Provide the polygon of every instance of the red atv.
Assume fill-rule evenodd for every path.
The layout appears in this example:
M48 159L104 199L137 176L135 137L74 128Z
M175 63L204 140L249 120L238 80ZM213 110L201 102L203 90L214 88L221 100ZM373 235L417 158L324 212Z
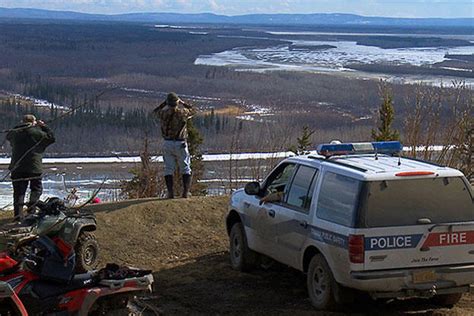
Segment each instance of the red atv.
M22 263L18 262L4 254L0 256L0 315L104 315L118 310L122 311L127 308L128 301L138 294L150 291L153 280L152 271L141 270L109 264L103 269L83 274L74 274L75 265L74 261L75 257L73 249L60 239L53 240L47 237L43 236L31 242Z

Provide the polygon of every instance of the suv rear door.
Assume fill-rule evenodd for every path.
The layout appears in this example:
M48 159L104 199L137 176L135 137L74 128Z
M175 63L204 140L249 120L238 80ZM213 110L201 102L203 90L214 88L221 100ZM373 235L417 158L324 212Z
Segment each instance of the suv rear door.
M474 263L474 210L472 193L466 181L461 177L432 178L376 181L366 183L363 205L360 215L360 225L367 228L360 230L364 236L365 259L364 270L372 270L449 265L470 264Z
M349 249L349 233L353 231L358 207L358 203L362 182L352 177L350 173L333 166L327 165L322 168L322 179L317 193L316 216L313 224L311 237L320 242L319 247L329 264L336 279L346 274L350 269L349 257L348 253Z

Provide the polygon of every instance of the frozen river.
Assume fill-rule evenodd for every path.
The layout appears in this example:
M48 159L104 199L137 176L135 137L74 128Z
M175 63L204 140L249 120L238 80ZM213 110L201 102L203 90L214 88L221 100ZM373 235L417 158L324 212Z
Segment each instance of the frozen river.
M132 175L126 170L121 170L121 166L114 171L105 169L104 171L90 170L79 165L75 166L46 168L43 180L43 188L44 190L42 198L55 197L66 198L72 189L78 189L76 194L79 198L78 203L88 200L91 195L100 187L102 187L98 195L102 200L107 201L118 200L120 191L118 189L120 185L120 180L126 180L130 179ZM0 183L0 209L4 208L8 209L12 209L12 183L7 180ZM1 173L3 175L5 171Z
M43 198L55 196L54 197L66 198L69 192L74 188L78 190L79 201L86 201L98 188L102 187L98 196L104 201L112 201L121 199L120 185L122 181L130 180L133 176L131 170L139 165L140 157L87 157L85 158L44 158L45 170L43 181L44 191ZM276 153L247 153L225 154L214 154L204 155L204 173L200 182L205 184L210 195L217 195L227 193L231 190L242 186L246 182L261 178L271 166L281 159L290 155L290 152L278 152ZM0 181L0 208L12 209L12 186L10 180ZM0 158L0 179L4 178L7 173L9 158ZM152 157L156 163L161 164L162 156Z
M221 66L232 67L241 71L271 71L275 70L319 72L328 73L338 73L355 76L372 78L374 75L345 68L350 64L375 64L398 65L411 65L415 66L430 65L444 61L446 54L474 54L474 46L450 47L399 48L393 49L384 49L373 46L357 45L356 41L326 41L288 40L289 44L263 48L243 47L207 55L199 56L194 63L200 65ZM449 83L453 77L399 75L395 76L385 75L387 79L412 81L417 79L434 84L442 82ZM465 77L466 84L474 87L474 79Z

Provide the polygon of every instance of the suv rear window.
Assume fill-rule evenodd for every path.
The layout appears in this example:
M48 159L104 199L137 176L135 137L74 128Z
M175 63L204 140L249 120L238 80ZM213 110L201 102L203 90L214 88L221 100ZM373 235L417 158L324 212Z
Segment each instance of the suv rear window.
M417 225L419 219L429 219L432 224L470 221L474 221L474 210L473 199L467 186L461 177L444 177L446 178L376 181L367 183L367 193L363 207L364 221L366 227L377 227L396 226Z
M324 176L318 199L317 216L322 219L342 225L351 227L353 224L354 214L358 205L358 200L361 182L352 178L330 172L326 172Z

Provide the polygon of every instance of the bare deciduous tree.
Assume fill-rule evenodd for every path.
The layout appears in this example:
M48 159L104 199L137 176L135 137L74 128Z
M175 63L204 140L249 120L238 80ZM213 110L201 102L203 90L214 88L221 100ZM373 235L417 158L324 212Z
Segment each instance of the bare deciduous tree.
M451 88L428 88L420 85L416 92L415 103L408 112L404 126L404 143L410 147L410 157L419 158L460 169L473 182L473 163L472 159L473 147L473 92L462 82L454 82ZM444 104L452 105L448 108Z

